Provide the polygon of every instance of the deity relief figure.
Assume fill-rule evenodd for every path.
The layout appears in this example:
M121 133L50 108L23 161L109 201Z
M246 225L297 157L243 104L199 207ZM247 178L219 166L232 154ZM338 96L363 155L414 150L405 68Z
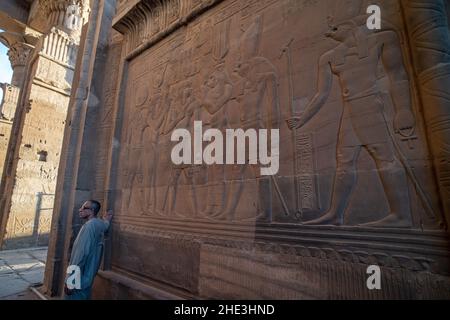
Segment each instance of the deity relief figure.
M228 126L228 122L227 105L232 97L233 87L228 75L223 65L219 65L207 78L202 87L202 97L201 104L206 112L201 112L200 116L205 129L210 128L219 129L225 136L225 130ZM227 195L225 186L224 165L209 165L206 169L207 178L209 185L207 191L208 192L206 208L204 214L207 217L215 216L219 214L223 213L225 202Z
M162 132L167 113L166 99L162 88L163 86L167 64L166 64L161 67L156 69L153 81L153 92L149 101L147 118L145 119L146 125L143 135L146 147L144 151L145 155L144 170L144 177L146 180L145 186L149 188L146 193L146 198L145 202L148 214L154 214L157 208L156 201L157 201L156 190L158 156L160 152L159 144L161 131Z
M384 104L381 91L377 84L377 67L381 62L390 81L390 91L395 111L394 127L396 131L410 131L415 125L415 120L411 110L411 106L408 77L403 64L402 52L396 32L389 30L370 34L364 26L358 26L354 19L346 21L336 26L331 26L326 36L340 43L337 47L323 54L319 60L318 90L300 117L295 116L287 121L290 129L300 128L310 120L326 102L332 87L333 75L338 76L344 108L339 130L336 154L337 166L330 209L322 217L305 223L311 225L324 224L343 225L344 215L357 179L356 166L361 149L365 148L374 161L391 211L381 220L363 224L372 227L412 227L408 189L404 165L395 153L402 152L397 149L384 114Z
M143 185L144 171L143 173L144 152L146 147L144 143L144 133L149 124L146 121L148 114L148 108L146 108L146 104L149 94L144 80L136 86L134 109L130 115L129 126L127 129L126 144L128 151L126 177L126 188L128 193L128 197L126 197L126 203L133 212L143 213L144 209L142 205L144 202Z
M202 119L204 124L213 126L214 125L219 128L222 128L227 125L226 112L224 107L228 101L232 98L233 86L227 72L223 66L218 66L207 78L201 88L202 92L202 106L207 112Z
M235 64L233 72L238 81L234 86L234 97L239 104L239 111L232 107L229 112L229 122L231 127L246 129L265 129L278 128L280 114L279 103L277 70L270 61L259 54L259 50L263 23L262 16L257 16L241 36L239 58ZM272 184L277 182L275 177L265 176L259 176L260 168L256 165L250 165L248 159L245 165L233 165L226 173L226 179L230 180L229 193L225 213L220 217L232 219L253 219L271 221L271 197ZM243 193L251 180L254 184L257 195L254 200L256 213L248 214L236 218L236 210Z
M190 83L186 82L180 86L173 87L170 96L172 99L169 104L169 109L162 133L169 138L171 134L175 129L180 128L186 129L192 131L194 113L199 107L199 103L195 97ZM171 215L184 217L186 213L176 212L177 197L180 179L183 172L191 188L191 199L192 210L196 215L197 211L197 201L195 191L195 185L193 180L194 176L192 171L194 170L193 165L187 164L175 165L170 160L170 176L162 206L164 215Z

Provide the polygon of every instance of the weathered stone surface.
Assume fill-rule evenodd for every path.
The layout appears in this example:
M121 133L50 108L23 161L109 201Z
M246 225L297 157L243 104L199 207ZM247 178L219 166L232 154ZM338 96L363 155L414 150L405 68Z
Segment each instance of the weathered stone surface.
M67 248L82 225L78 215L78 203L88 198L95 197L102 201L106 193L103 188L109 176L103 173L107 172L106 162L110 153L109 147L96 148L100 145L109 144L113 129L113 106L117 89L118 69L121 51L121 35L117 33L110 37L112 32L111 21L115 11L115 1L91 2L90 24L86 27L81 41L83 50L80 54L78 65L74 74L74 85L75 89L70 104L69 111L70 125L65 128L62 152L62 160L59 170L61 174L56 187L56 196L52 230L53 236L49 244L49 258L56 263L47 264L45 285L50 294L58 294L62 287L62 280L65 275L65 265L70 253ZM95 188L99 193L92 194Z
M448 234L445 229L449 211L445 207L447 155L434 150L435 141L428 139L433 121L421 111L430 100L441 99L428 112L442 112L443 124L448 116L448 99L441 84L427 82L428 87L415 82L414 72L429 68L431 74L447 55L433 60L421 56L421 45L431 49L434 39L442 38L440 52L429 51L431 55L450 50L443 2L426 5L421 2L380 1L383 29L377 33L366 29L365 1L185 1L142 2L119 1L114 27L124 35L125 72L117 81L123 86L117 97L109 184L106 188L108 207L113 207L116 215L107 265L117 274L155 282L192 297L213 298L410 298L448 298L449 274ZM280 171L273 177L260 176L256 166L185 165L176 167L170 160L170 135L175 128L193 129L193 120L202 120L208 128L280 128ZM365 285L366 269L369 264L379 264L385 277L382 285L389 290L369 291ZM436 28L426 29L437 34L425 46L420 34L412 33L428 14L439 16ZM191 259L183 260L183 253L171 258L165 254L169 242L188 252L192 249ZM107 276L101 280L98 297L108 297L109 280ZM434 97L427 101L416 98L422 89ZM113 284L115 297L128 290ZM449 142L444 131L432 131L443 141ZM433 172L436 165L440 166L436 181ZM185 270L191 270L188 277L179 277ZM408 47L406 38L418 42ZM437 164L430 161L431 157L442 160ZM171 260L176 266L166 266ZM153 254L161 259L155 262Z
M0 85L3 92L3 99L0 103L0 174L3 172L4 164L6 157L10 136L12 125L18 101L20 90L19 88L14 86L4 83Z
M324 3L266 3L222 3L135 57L134 51L146 43L148 29L143 28L137 36L132 29L124 31L131 59L128 69L121 147L119 170L122 174L119 184L123 205L120 210L128 214L211 218L235 221L260 216L266 221L295 222L313 220L331 208L338 221L319 221L315 224L338 224L354 225L381 220L390 210L395 211L404 226L438 228L443 219L437 203L428 199L435 189L428 168L428 157L424 131L418 126L411 127L413 131L396 133L397 125L414 125L415 108L405 63L401 53L401 24L392 4L385 11L398 26L382 32L370 34L365 30L365 20L354 18L363 11L354 3L350 13L329 7ZM273 179L255 176L251 167L244 166L235 173L216 167L173 167L170 163L170 133L177 127L191 127L194 120L209 121L209 127L228 128L281 128L281 161L279 175ZM324 34L327 29L327 17L334 14L334 24L352 20L363 44L362 62L345 61L343 45L325 38L316 44L310 34ZM337 80L329 92L321 91L320 96L328 99L318 115L300 129L290 130L283 120L300 115L316 88L315 81L303 83L301 79L320 76L317 72L319 60L331 61L323 81ZM223 99L216 115L211 115L204 106L208 101L208 91L219 91L229 85L233 92ZM141 2L135 6L116 24L125 29L125 21L133 20L138 27L138 10L146 11ZM395 69L377 56L383 46L390 46L398 55L390 57ZM352 67L377 76L362 83L351 77ZM353 189L336 184L333 189L334 170L338 172L336 180L344 179ZM317 22L294 18L308 13L317 16ZM161 9L166 15L174 15L172 1ZM373 97L378 99L375 106L363 107ZM354 173L343 179L339 174L345 170ZM159 29L163 31L171 25L166 19ZM177 15L182 20L190 16L188 11ZM303 30L308 25L310 31L294 33L287 30ZM408 185L412 188L420 188L420 192L409 192ZM264 192L264 200L254 197L258 193ZM209 85L207 77L214 77L215 83ZM362 197L367 191L371 194L370 200ZM410 208L409 202L419 203L416 208ZM190 1L180 7L189 8ZM223 195L225 199L219 200L216 195ZM275 193L278 186L283 194ZM379 222L388 226L390 221ZM293 159L297 166L292 170Z
M40 6L41 10L29 14L34 17L41 15L41 20L45 20L42 10L46 10L51 20L44 34L36 33L37 39L35 48L26 43L10 42L9 55L14 68L13 83L24 90L16 102L18 104L11 130L11 140L5 162L5 168L0 188L1 192L0 211L1 222L0 227L0 243L3 248L15 248L47 244L51 225L56 181L63 136L72 84L81 27L86 21L83 16L85 8L81 5L79 13L66 10L72 1L60 2L55 5ZM68 25L68 20L75 21L77 17L81 19L74 25ZM29 39L28 33L24 32L19 38ZM5 111L13 107L5 107Z
M0 254L0 279L1 283L0 288L0 299L18 299L26 293L30 286L42 283L44 271L44 264L47 252L46 248L34 248L25 250L1 251Z
M95 197L116 214L106 247L102 273L97 280L94 298L166 298L171 296L192 298L365 299L449 299L450 277L448 183L449 166L447 121L449 113L448 54L450 50L447 6L440 0L376 1L382 9L382 31L367 30L367 1L213 0L119 1L112 25L121 35L110 29L114 0L91 3L92 19L81 42L84 50L75 69L69 54L50 45L68 40L70 32L59 27L51 30L34 70L29 115L24 119L31 133L23 138L31 147L17 149L17 167L12 168L16 182L12 190L34 190L30 186L44 181L42 188L56 194L56 206L46 278L47 291L60 295L71 241L82 224L74 213L86 198ZM171 132L180 127L193 133L194 121L203 121L203 129L280 129L280 169L274 176L261 176L258 164L228 165L174 165L170 157L172 147ZM37 222L28 219L34 194L28 191L12 193L14 230L31 233ZM69 113L70 124L65 127L62 163L57 187L53 151L62 140L47 138L63 131L58 122L67 102L72 80L77 84L71 98ZM382 290L367 290L367 266L376 264L382 269ZM56 20L67 1L39 1ZM53 123L47 127L36 110L46 110ZM31 160L35 154L49 159L49 166ZM32 130L45 127L49 137ZM44 150L45 140L56 144Z

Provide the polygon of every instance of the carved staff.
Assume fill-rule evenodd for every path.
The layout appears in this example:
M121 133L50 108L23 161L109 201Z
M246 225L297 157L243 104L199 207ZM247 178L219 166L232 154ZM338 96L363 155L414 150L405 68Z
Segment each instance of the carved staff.
M294 160L293 162L294 168L294 182L295 202L296 206L295 217L301 220L303 215L301 208L300 197L300 181L298 176L299 160L299 154L297 148L297 141L298 137L296 128L292 128ZM292 72L292 68L291 49L290 47L294 39L292 37L287 44L282 50L280 57L285 53L287 57L288 77L289 85L289 107L293 118L295 115L295 111L293 103L293 95Z

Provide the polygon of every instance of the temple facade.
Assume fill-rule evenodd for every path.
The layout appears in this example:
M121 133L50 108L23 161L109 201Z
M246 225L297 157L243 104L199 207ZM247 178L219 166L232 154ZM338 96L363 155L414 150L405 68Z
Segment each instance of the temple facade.
M114 210L113 224L106 237L102 265L93 288L95 299L444 299L450 299L450 243L448 225L450 218L450 6L446 0L157 0L59 0L9 1L0 4L0 41L8 46L14 74L11 84L2 84L0 161L5 158L0 189L0 243L3 249L49 245L43 291L50 296L61 296L71 245L82 224L77 210L88 198L101 201L103 210ZM261 175L262 164L249 159L237 164L173 163L171 156L175 142L171 135L178 128L195 135L195 121L202 121L204 131L210 129L226 135L227 129L279 130L279 170L273 175ZM367 283L369 266L380 268L382 290L370 290ZM205 148L209 141L199 141Z

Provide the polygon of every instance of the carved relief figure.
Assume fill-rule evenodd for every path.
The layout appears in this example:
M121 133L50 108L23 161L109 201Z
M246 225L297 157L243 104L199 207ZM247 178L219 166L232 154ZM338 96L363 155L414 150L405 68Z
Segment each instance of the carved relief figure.
M228 75L223 65L219 65L214 72L210 74L202 87L203 96L202 105L206 112L202 112L202 121L206 131L208 127L221 130L224 135L225 130L228 126L228 118L226 106L232 97L233 87ZM204 214L208 217L214 216L223 213L225 201L227 194L225 187L224 165L210 165L206 167L207 178L209 185L207 191L208 192L206 208Z
M193 46L195 47L196 51L200 51L200 55L205 55L211 52L212 48L210 43L212 37L211 33L212 27L212 23L210 19L209 19L195 27L192 32L193 32Z
M277 128L280 115L278 89L278 80L276 68L265 58L259 55L260 40L262 31L262 17L258 16L244 32L240 40L240 57L235 65L234 74L240 79L235 85L235 97L241 107L239 112L230 109L230 121L231 125L245 130L250 128L257 129L264 129ZM271 220L271 183L277 183L275 177L267 176L259 177L259 168L254 165L249 165L247 160L247 164L234 166L226 174L227 178L232 181L230 185L230 193L226 208L225 215L232 220L245 218ZM256 201L256 216L235 217L235 212L244 191L244 186L250 178L255 181L258 195Z
M169 103L169 109L166 121L164 125L164 129L163 134L167 134L170 138L171 133L177 128L183 128L191 131L192 129L193 120L192 120L195 110L199 108L199 104L193 93L191 83L187 82L177 86L173 86L170 96L173 100ZM175 208L177 203L177 199L178 189L181 175L183 172L191 188L191 196L190 198L193 212L197 213L197 207L195 190L195 186L193 182L193 166L184 164L180 165L176 165L170 162L170 179L164 196L163 205L163 213L167 215L184 216L184 213L175 212Z
M180 0L174 0L167 3L168 8L167 13L168 22L171 23L178 19L180 15Z
M79 29L81 27L82 17L81 9L78 5L74 4L72 4L67 7L65 19L64 24L68 30L74 31Z
M214 26L214 42L213 46L212 55L215 61L219 62L223 61L229 50L229 36L230 32L231 20L229 19L219 23Z
M128 122L129 126L127 132L128 161L127 162L128 165L126 173L126 186L128 193L128 197L126 197L126 204L128 204L130 212L135 212L142 213L144 209L142 205L144 204L143 185L143 156L145 145L144 147L143 135L145 130L148 125L146 122L148 111L148 109L144 107L148 97L148 89L144 80L137 85L135 101L133 111Z
M160 6L158 6L152 11L151 30L151 34L153 35L158 33L161 29L161 11Z
M147 180L144 186L148 187L146 194L146 199L145 203L147 208L146 212L151 214L155 212L157 207L156 204L157 199L156 194L156 184L157 168L159 152L159 141L160 135L163 129L163 124L166 119L167 111L164 94L162 90L162 86L164 82L167 64L164 64L163 66L156 70L153 80L153 92L149 103L145 129L143 135L146 147L145 152L144 175Z
M331 26L327 36L339 42L338 46L322 55L319 60L319 71L317 92L300 117L293 117L287 121L289 128L300 128L310 120L326 102L332 87L333 75L338 76L344 107L339 130L336 155L337 159L337 166L330 209L322 216L305 224L343 224L345 211L356 182L356 165L361 149L366 149L376 165L378 175L383 186L390 210L389 214L381 220L365 224L372 227L384 226L399 227L411 227L411 221L408 191L404 165L395 154L401 151L395 149L395 143L383 111L384 105L381 92L377 85L377 66L381 62L390 81L390 93L395 109L394 130L409 130L415 126L415 120L410 109L411 105L408 77L404 68L399 41L396 33L392 31L384 31L377 33L366 34L367 28L357 26L353 20L349 20L336 26Z

